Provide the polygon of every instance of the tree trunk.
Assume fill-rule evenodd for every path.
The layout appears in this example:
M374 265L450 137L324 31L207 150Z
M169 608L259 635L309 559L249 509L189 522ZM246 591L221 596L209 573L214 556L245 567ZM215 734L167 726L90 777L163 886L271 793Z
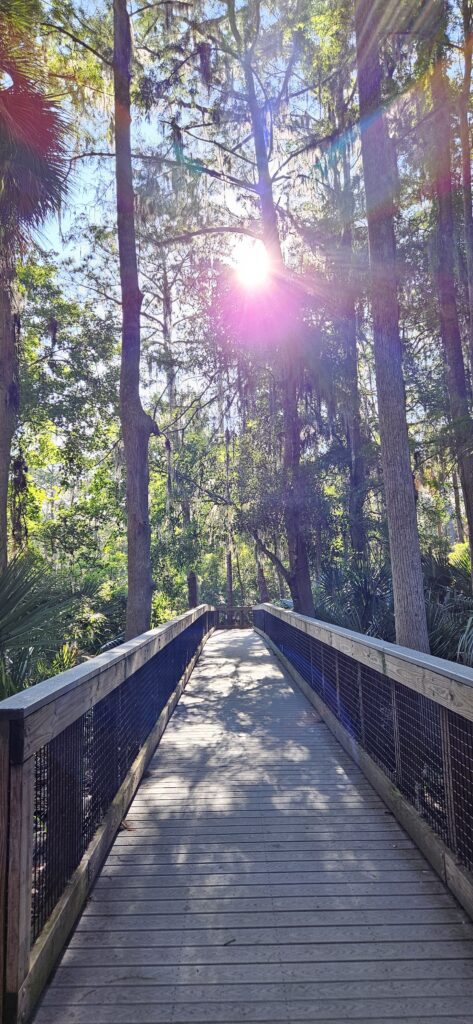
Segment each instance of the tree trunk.
M191 609L197 607L198 603L198 585L197 576L194 570L190 570L187 576L188 598L188 608Z
M308 555L302 524L304 520L305 500L300 470L300 427L297 400L297 385L294 369L286 360L286 376L283 382L282 398L284 429L284 449L283 456L284 478L284 518L290 570L289 583L295 611L315 618L315 608L312 591Z
M255 545L255 557L257 572L257 577L258 599L259 603L266 603L270 601L269 591L260 554L258 549L258 545Z
M19 406L19 384L18 355L16 329L16 320L14 312L14 269L5 251L0 257L0 573L6 569L8 558L8 490L12 440L16 426Z
M232 536L230 504L231 500L230 471L230 458L231 436L228 426L225 431L225 453L226 493L227 509L226 538L226 604L228 612L228 622L234 621L231 612L234 605L233 583Z
M471 143L469 120L469 114L472 62L472 19L469 0L462 0L462 8L464 39L464 73L462 87L459 102L459 119L461 150L463 208L464 222L464 235L466 258L469 316L469 355L471 376L473 381L473 221L472 198Z
M282 402L284 429L284 518L290 569L290 588L295 610L310 616L316 615L312 592L307 544L303 525L305 504L301 477L300 454L300 430L294 360L286 350L279 361L282 380ZM271 262L275 283L284 279L284 267L266 145L264 124L255 89L254 77L249 54L244 57L245 77L256 159L258 178L258 189L264 240Z
M238 550L238 547L233 544L233 549L235 553L235 559L237 574L238 582L240 590L240 602L241 606L246 606L246 593L241 572L241 568Z
M465 542L465 534L461 506L459 484L456 470L454 468L452 475L452 483L454 498L455 515L458 539L459 543L464 544Z
M431 172L433 177L437 211L437 230L434 274L439 308L440 326L445 358L447 386L458 465L467 521L473 572L473 422L469 411L468 394L456 297L454 273L455 236L451 165L451 126L448 87L442 62L437 60L432 74L431 89L433 112L431 139Z
M357 558L362 559L366 551L366 535L364 517L365 487L365 471L359 402L356 317L355 296L353 287L347 286L343 317L346 377L349 392L347 398L347 441L350 460L349 475L349 497L348 508L351 549Z
M114 0L114 46L113 69L114 75L115 161L117 211L117 225L122 303L122 344L120 390L120 412L126 467L127 491L128 587L126 637L130 638L147 630L150 626L152 590L148 496L149 484L148 449L150 436L154 429L153 421L144 412L140 398L140 319L142 296L139 286L137 264L131 147L131 110L130 91L131 69L131 32L126 0Z
M392 162L386 125L381 106L381 69L379 55L379 26L382 22L383 6L380 0L355 0L355 22L361 128L361 144L367 211L371 277L371 298L381 451L391 558L397 643L423 651L429 650L421 561L407 429L397 288L396 247L394 228L394 212L390 184L392 180Z
M347 439L350 458L349 479L349 526L351 547L355 556L362 560L366 551L366 535L364 517L365 487L365 470L362 440L358 376L356 294L353 278L352 202L350 193L344 200L344 216L345 220L342 238L342 249L346 258L342 263L346 268L346 285L342 292L342 323L345 348L345 362L347 389ZM350 181L346 177L345 190L350 190ZM348 160L345 160L345 174L347 174Z
M276 572L278 583L279 599L282 600L286 599L287 593L286 585L286 581L284 575L279 567L276 567Z
M362 560L366 551L366 535L364 517L365 489L365 475L358 378L357 331L356 305L358 288L355 273L353 250L353 224L355 212L351 173L349 145L342 134L341 153L342 183L337 172L336 185L342 224L341 247L341 258L338 265L338 275L343 275L343 286L340 290L340 317L345 359L345 406L347 446L350 460L349 471L348 514L351 549L356 558ZM347 104L344 98L343 85L349 85L340 77L336 100L337 128L340 133L347 133Z
M234 606L233 585L233 576L232 553L230 548L227 548L226 557L226 605L229 612L230 613Z

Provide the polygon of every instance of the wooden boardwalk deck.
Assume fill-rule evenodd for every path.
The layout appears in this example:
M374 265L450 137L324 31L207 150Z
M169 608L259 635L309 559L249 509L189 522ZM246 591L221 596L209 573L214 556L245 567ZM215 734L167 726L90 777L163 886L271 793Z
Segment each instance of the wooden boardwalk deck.
M356 1022L473 1024L473 927L303 696L297 693L259 637L249 630L214 634L208 643L129 812L127 829L120 832L78 927L36 1015L36 1024L255 1024L259 1022Z

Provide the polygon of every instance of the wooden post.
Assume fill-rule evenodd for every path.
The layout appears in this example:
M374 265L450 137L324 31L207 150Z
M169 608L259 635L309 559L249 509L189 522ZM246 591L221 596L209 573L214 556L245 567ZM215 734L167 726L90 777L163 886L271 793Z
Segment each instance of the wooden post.
M340 720L341 711L340 694L339 664L339 660L338 651L334 648L335 660L336 689L336 698L337 718Z
M7 919L6 942L6 977L4 1019L9 1024L15 1024L17 1016L19 990L28 973L30 956L33 847L34 755L22 763L10 765L9 835L8 840Z
M6 956L6 904L7 882L7 847L8 825L9 785L9 721L1 721L0 726L0 1022L4 1020L3 1011L3 1003L5 984Z
M393 718L393 731L394 745L395 767L395 781L400 787L402 776L402 765L400 739L399 723L396 696L396 683L393 679L389 680L391 691L391 702Z
M452 767L450 737L448 721L448 712L446 708L440 706L440 722L442 762L445 795L448 844L453 853L457 851L457 843L454 798L453 795L454 791L452 775Z
M362 667L360 662L357 663L357 678L359 701L360 729L360 742L363 747L365 747L365 729L364 718L363 701L362 680L361 671Z
M325 674L325 672L323 646L321 645L320 651L321 659L321 677L322 691L324 703L327 703L326 698Z

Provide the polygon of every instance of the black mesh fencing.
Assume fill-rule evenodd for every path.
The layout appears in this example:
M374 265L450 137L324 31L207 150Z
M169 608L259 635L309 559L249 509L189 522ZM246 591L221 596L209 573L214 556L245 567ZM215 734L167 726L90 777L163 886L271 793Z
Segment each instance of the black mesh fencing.
M463 865L473 870L473 722L383 674L366 666L263 609L254 609L254 625L265 633L321 699L345 729L371 757L430 826L445 842Z
M206 633L216 624L216 612L206 611L132 675L36 753L35 768L34 839L32 902L32 942L37 938L98 829L127 774Z

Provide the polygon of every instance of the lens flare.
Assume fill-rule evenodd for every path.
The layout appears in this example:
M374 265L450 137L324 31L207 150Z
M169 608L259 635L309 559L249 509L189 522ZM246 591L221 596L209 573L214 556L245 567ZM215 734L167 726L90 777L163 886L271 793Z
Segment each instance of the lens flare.
M246 289L253 290L258 288L265 284L269 276L270 270L270 261L266 250L262 242L257 241L249 245L241 246L236 254L235 263L235 272L240 285Z

